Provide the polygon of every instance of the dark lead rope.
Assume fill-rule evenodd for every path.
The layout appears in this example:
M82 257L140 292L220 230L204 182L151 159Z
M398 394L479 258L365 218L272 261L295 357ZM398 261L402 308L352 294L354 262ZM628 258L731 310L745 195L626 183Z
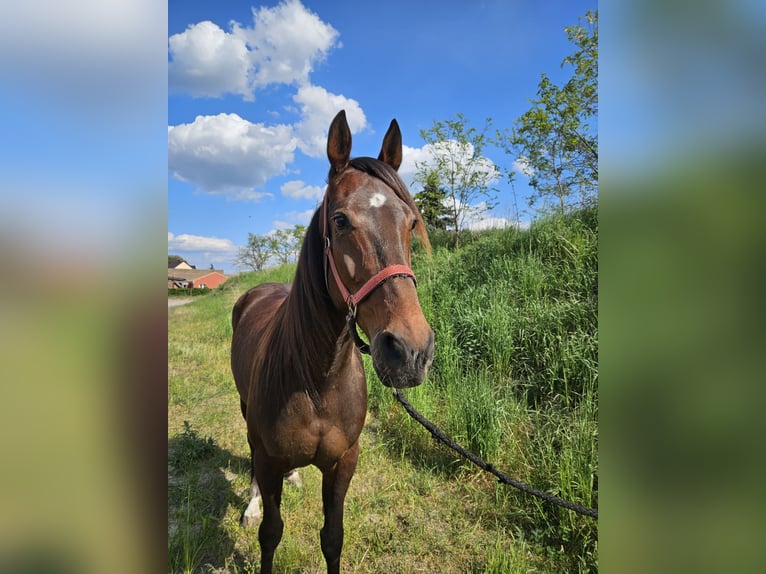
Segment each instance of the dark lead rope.
M582 515L598 518L598 511L557 497L524 484L512 478L472 453L468 451L455 442L435 425L426 419L409 403L400 390L394 389L393 394L396 399L412 417L431 433L433 437L446 445L479 467L497 477L501 483L507 484L550 503L573 511ZM370 346L359 337L356 327L355 315L350 308L347 318L347 322L350 335L361 353L370 355Z
M346 318L349 333L354 343L362 354L370 355L370 346L362 340L357 331L354 311L351 308Z
M496 476L501 483L507 484L550 503L573 511L582 515L598 518L598 511L560 498L521 483L498 470L492 465L484 461L459 445L432 423L423 417L407 400L399 389L394 389L393 394L396 399L412 417L429 431L433 437L446 445L484 470Z

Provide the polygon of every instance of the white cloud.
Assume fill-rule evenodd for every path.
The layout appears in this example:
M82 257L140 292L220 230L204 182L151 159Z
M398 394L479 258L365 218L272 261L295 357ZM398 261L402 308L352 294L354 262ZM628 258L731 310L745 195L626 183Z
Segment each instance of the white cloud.
M535 172L527 157L523 156L518 156L514 161L512 165L512 170L523 175L528 178L533 176Z
M504 228L511 225L511 221L505 218L493 217L483 217L475 217L467 218L465 224L465 228L474 231L478 231L495 228Z
M241 38L225 32L215 24L208 20L189 26L185 32L171 36L169 40L169 49L172 60L168 64L168 83L172 91L189 93L194 96L219 96L224 93L242 94L246 99L253 100L252 91L248 81L248 71L250 67L250 59L245 41Z
M313 208L308 210L287 212L282 214L284 219L274 220L272 223L275 229L280 229L291 228L298 224L301 225L308 226L317 208Z
M259 199L265 195L254 190L263 186L268 179L285 172L287 164L293 161L296 144L292 128L286 125L266 126L262 123L254 124L234 114L220 114L215 116L198 116L193 123L168 127L168 166L177 179L191 183L206 193L225 193L232 199Z
M352 134L357 133L367 127L367 119L361 107L357 101L341 95L332 94L320 86L306 85L300 87L293 99L301 108L301 119L295 126L296 134L299 138L298 146L303 153L311 157L324 157L326 150L327 133L332 120L341 109L345 109L348 123Z
M272 8L264 7L253 9L253 27L245 27L233 21L230 34L211 22L203 22L190 26L186 31L169 37L169 49L172 59L169 65L169 80L171 90L206 96L219 96L225 93L241 94L248 100L254 99L256 90L272 84L306 84L310 73L316 64L324 60L340 35L332 26L324 22L297 0L286 0Z
M254 124L235 114L219 114L215 116L199 116L191 123L168 127L168 165L175 178L193 184L201 191L216 194L226 194L230 200L257 200L274 195L259 190L272 177L285 174L297 147L311 157L323 157L326 152L327 129L338 109L345 109L352 134L367 126L366 118L357 101L330 93L318 86L305 86L299 89L294 99L301 105L301 120L293 126L283 124L268 126L262 123ZM322 197L324 189L299 182L288 182L282 186L282 194L293 199Z
M324 193L324 187L306 185L302 180L294 180L284 183L280 188L282 195L293 199L321 199Z
M339 34L331 25L325 23L315 14L302 5L299 0L285 0L272 9L264 7L253 9L254 21L254 28L242 28L236 23L233 28L233 33L245 39L252 48L252 59L255 70L254 85L259 87L274 83L305 83L315 63L323 61L335 43Z
M226 195L229 200L238 201L249 201L258 202L265 198L274 199L274 193L256 191L253 189L241 189L239 190L233 190L225 192Z
M412 193L416 192L411 188L417 188L418 190L422 187L414 183L414 180L418 165L424 163L430 163L433 157L431 151L430 145L428 144L420 148L412 148L403 144L403 154L402 163L398 171L400 176L411 189Z
M234 244L229 239L213 237L208 237L190 234L183 234L175 235L168 231L168 254L181 254L186 261L200 269L207 269L211 264L218 269L223 268L225 273L228 267L232 265L238 250L238 246Z
M201 252L232 253L236 251L237 247L228 239L187 234L175 235L168 231L168 248L169 252Z
M252 8L253 22L251 28L232 21L229 33L210 21L199 22L168 38L169 53L168 76L170 89L198 96L215 97L228 93L238 94L247 100L254 100L257 90L269 85L284 84L297 86L288 111L299 115L299 119L294 125L275 125L253 124L234 114L199 116L192 123L168 127L168 165L174 177L192 184L206 193L224 193L229 199L257 200L267 196L261 189L269 178L286 173L297 148L310 157L322 158L325 154L328 127L339 110L345 109L352 134L367 128L366 116L357 101L310 84L309 77L315 65L325 59L333 47L338 46L338 32L297 0L284 0L274 7ZM296 199L321 197L323 190L290 182L283 187L282 194Z
M477 204L470 206L466 211L461 228L475 231L479 231L496 228L503 228L515 226L519 229L526 229L530 226L528 222L516 222L504 217L499 217L492 215L486 215L489 211L486 202L481 202Z
M33 0L22 2L3 2L0 20L0 56L4 93L19 89L37 106L41 102L55 107L54 113L69 116L74 110L86 120L93 121L94 111L110 114L109 121L101 117L96 120L112 126L128 117L135 123L136 111L140 117L146 116L146 106L156 106L156 98L162 96L166 79L166 65L161 55L167 38L167 7L151 0L75 0L64 2L53 0Z
M521 230L529 229L529 222L521 222L515 223L507 218L499 217L483 217L476 219L472 219L467 222L466 228L475 231L480 231L488 229L499 228L515 227Z

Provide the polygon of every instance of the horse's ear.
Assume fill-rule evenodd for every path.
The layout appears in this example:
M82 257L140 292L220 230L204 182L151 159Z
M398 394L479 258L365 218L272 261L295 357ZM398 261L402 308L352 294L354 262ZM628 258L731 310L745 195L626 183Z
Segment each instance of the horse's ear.
M327 151L328 159L331 165L331 174L337 174L345 170L349 163L352 140L351 134L346 117L345 110L341 110L334 118L329 129L327 145Z
M378 159L391 166L394 170L398 170L402 162L402 138L400 129L396 119L392 120L384 138L381 150Z

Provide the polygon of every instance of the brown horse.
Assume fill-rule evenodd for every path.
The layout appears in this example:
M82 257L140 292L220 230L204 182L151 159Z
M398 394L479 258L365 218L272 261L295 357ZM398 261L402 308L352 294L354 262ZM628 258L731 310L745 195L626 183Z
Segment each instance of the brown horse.
M356 322L368 337L374 368L384 385L401 388L422 383L433 358L434 335L424 317L417 298L415 278L409 267L411 234L415 232L426 247L430 247L423 222L404 182L397 174L402 158L401 132L394 119L385 135L379 158L350 158L351 136L344 110L334 118L328 133L327 151L330 168L323 204L314 215L306 233L292 286L274 283L257 286L240 297L233 309L232 369L240 396L251 453L251 500L242 517L245 525L251 525L260 517L259 498L263 501L263 516L259 531L262 573L271 573L274 552L284 531L280 508L283 479L297 468L313 464L321 470L324 523L319 536L328 572L338 572L343 541L343 509L345 496L357 463L360 436L367 410L367 387L359 346L366 350L356 330Z

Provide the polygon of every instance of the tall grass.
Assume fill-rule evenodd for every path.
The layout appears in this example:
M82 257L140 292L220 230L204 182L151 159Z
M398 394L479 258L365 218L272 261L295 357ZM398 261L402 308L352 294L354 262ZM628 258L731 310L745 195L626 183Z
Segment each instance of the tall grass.
M597 294L597 212L591 207L567 216L553 216L535 222L527 232L515 229L497 230L472 235L461 250L453 251L447 246L438 246L430 259L421 256L415 260L414 270L419 279L419 294L424 311L436 334L435 361L426 384L409 392L412 404L460 443L527 484L588 506L597 505L597 403L598 399ZM498 513L512 516L528 538L547 548L559 571L595 571L597 567L597 522L510 491L498 494ZM381 414L390 434L401 436L408 455L454 475L470 470L453 454L434 455L432 442L416 438L420 432L391 402L372 375L371 410Z
M535 222L529 230L504 229L465 235L459 251L435 240L433 255L415 254L414 263L421 305L436 335L436 355L427 382L406 392L413 405L460 443L524 483L587 506L598 505L597 216L594 208L565 217L552 217ZM500 484L438 443L403 411L375 375L366 357L370 413L362 438L360 462L347 499L343 564L348 572L597 572L597 522L552 506ZM209 571L210 565L232 572L256 572L259 550L256 531L242 530L236 522L246 502L249 476L247 443L236 390L229 370L230 318L235 297L259 282L292 280L294 265L232 278L219 289L169 313L169 459L169 502L171 571ZM304 490L284 489L283 509L287 526L275 560L276 571L320 572L324 569L317 538L321 522L320 474L306 469Z

